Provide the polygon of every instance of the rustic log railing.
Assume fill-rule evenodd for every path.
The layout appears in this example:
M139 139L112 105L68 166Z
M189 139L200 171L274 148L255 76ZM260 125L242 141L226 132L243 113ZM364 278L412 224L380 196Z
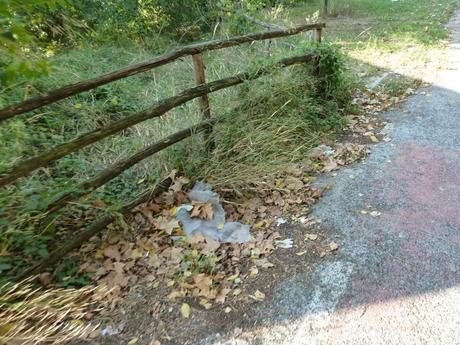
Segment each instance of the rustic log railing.
M13 105L0 109L0 121L2 121L15 116L41 107L94 88L159 67L174 61L185 56L199 54L208 51L220 49L261 40L290 36L295 35L302 32L314 30L322 30L325 26L324 22L314 24L302 25L293 28L254 33L243 36L234 37L223 40L217 40L185 46L174 50L166 54L159 56L152 60L136 64L114 72L66 86L49 92L44 95Z
M56 212L71 202L93 191L118 176L123 172L146 158L198 132L204 132L209 137L216 119L211 116L208 94L237 85L249 80L253 80L267 74L275 68L289 66L302 63L316 63L317 57L312 53L282 59L277 62L265 66L254 72L248 72L206 83L202 52L224 48L251 42L294 35L306 31L314 31L313 37L317 42L321 42L321 32L326 24L318 23L290 28L249 34L244 36L195 44L176 49L169 53L157 57L152 60L130 66L120 70L51 91L41 96L0 109L0 122L16 116L114 81L156 68L188 55L192 56L197 86L184 90L176 95L159 101L141 112L135 113L108 125L86 133L37 155L20 161L0 174L0 187L5 186L56 160L146 120L161 116L170 110L199 97L203 122L173 134L144 148L130 157L117 161L93 177L82 182L70 191L62 193L42 209L47 213ZM107 215L91 224L80 232L64 246L54 251L46 258L17 277L19 279L38 272L55 263L67 253L77 248L83 243L115 220L115 216ZM147 192L119 209L118 213L125 215L134 207L165 190L172 181L168 178L162 182L151 192Z

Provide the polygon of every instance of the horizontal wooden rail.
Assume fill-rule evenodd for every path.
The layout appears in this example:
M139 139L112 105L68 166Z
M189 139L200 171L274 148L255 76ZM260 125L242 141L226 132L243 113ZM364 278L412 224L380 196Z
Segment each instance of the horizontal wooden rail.
M270 72L273 68L282 67L307 62L311 62L315 60L315 56L312 52L308 54L282 59L276 63L260 68L257 72L251 73L252 72L241 73L235 76L200 85L183 91L177 95L160 101L150 108L117 121L105 127L100 128L82 135L70 141L60 145L34 157L23 160L7 170L0 173L0 187L4 186L33 171L54 161L122 130L135 125L145 120L161 116L170 110L176 107L200 96L243 83L247 80L252 80Z
M48 267L52 266L60 260L67 254L73 250L78 249L81 245L92 237L100 232L110 224L114 222L117 218L115 214L108 214L103 217L95 221L82 231L75 236L67 241L64 241L64 245L50 253L49 256L15 277L15 281L19 281L27 277L43 272ZM135 206L146 202L152 199L168 189L172 182L171 178L167 178L160 183L152 190L145 192L135 199L117 210L117 214L120 214L124 216L128 215Z
M71 201L81 197L100 187L121 174L123 172L141 161L178 142L189 137L193 134L207 129L212 125L212 121L205 121L199 124L180 131L173 134L153 144L146 147L137 153L125 159L116 162L101 172L96 176L81 183L72 191L63 193L47 207L46 212L50 213L59 210Z
M281 37L294 35L298 33L325 27L325 23L318 23L314 24L302 25L293 28L254 33L243 36L234 37L223 40L216 40L194 44L178 48L166 54L157 57L149 61L142 62L107 74L56 89L38 97L27 100L18 104L9 106L0 110L0 122L15 116L55 102L76 94L93 89L102 85L124 78L141 73L166 64L185 56L238 45L250 42Z

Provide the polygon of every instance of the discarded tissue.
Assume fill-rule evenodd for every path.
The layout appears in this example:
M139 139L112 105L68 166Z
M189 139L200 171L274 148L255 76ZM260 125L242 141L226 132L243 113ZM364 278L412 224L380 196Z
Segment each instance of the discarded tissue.
M244 243L250 240L249 226L238 222L225 222L225 212L219 201L219 195L212 191L212 187L208 184L201 182L197 182L188 194L190 200L204 203L208 203L212 205L213 212L213 216L210 220L191 218L190 213L193 207L187 204L179 206L176 213L176 219L180 221L186 234L189 235L198 233L211 238L222 243Z

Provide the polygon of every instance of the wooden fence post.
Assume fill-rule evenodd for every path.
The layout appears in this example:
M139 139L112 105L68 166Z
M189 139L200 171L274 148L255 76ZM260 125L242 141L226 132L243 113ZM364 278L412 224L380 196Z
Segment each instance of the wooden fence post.
M194 67L196 84L198 86L206 83L204 62L203 61L203 57L201 53L192 55L192 58ZM203 120L211 120L211 114L208 95L205 94L199 98L200 106L201 111ZM214 146L213 142L211 142L212 127L208 127L210 128L204 131L205 140L210 142L208 144L208 149L212 149Z
M321 43L322 39L322 28L317 28L313 30L313 38L315 42Z
M317 43L321 43L322 39L322 28L317 28L315 29L314 29L312 34L313 36L313 41ZM319 56L317 56L315 57L314 68L314 72L313 72L318 78L320 75L320 71Z
M323 16L327 17L328 15L328 0L323 0Z

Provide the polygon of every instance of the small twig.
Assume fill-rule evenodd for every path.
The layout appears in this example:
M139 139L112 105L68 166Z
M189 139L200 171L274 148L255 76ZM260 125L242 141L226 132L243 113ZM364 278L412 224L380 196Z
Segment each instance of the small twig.
M360 37L364 34L371 29L373 28L371 27L368 28L364 30L359 34L354 38L356 39Z

